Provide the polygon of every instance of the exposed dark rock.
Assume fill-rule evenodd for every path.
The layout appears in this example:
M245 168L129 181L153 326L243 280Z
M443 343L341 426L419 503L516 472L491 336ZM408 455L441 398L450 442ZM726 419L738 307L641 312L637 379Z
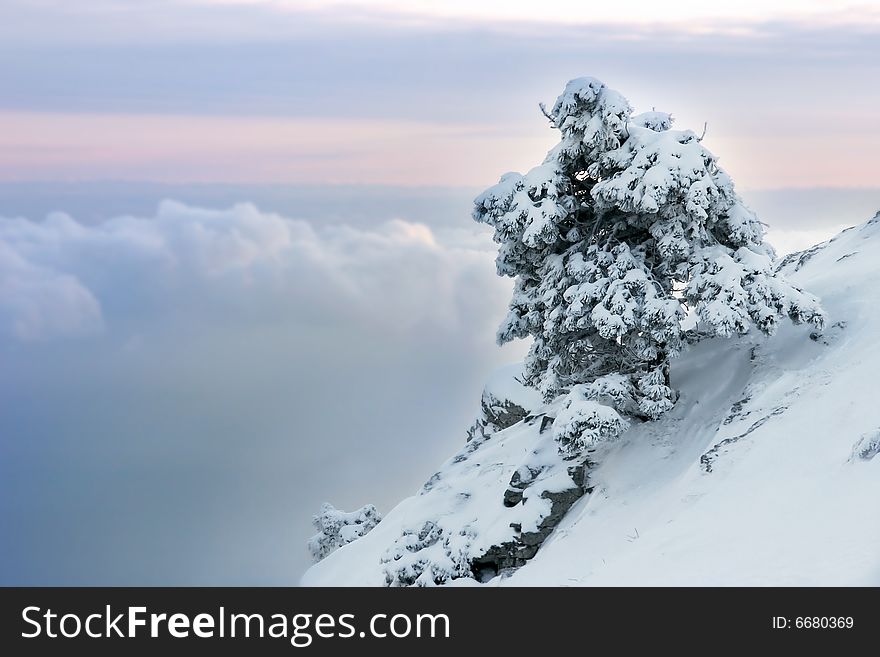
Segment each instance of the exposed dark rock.
M539 548L561 521L572 506L585 495L593 490L587 487L588 470L594 464L584 457L568 467L568 473L574 485L569 489L557 492L544 491L540 494L541 498L551 500L551 512L541 520L536 531L522 533L522 528L515 524L510 525L515 532L514 539L492 547L471 562L472 572L477 579L484 581L492 576L509 572L524 565L537 554ZM512 477L510 486L505 493L505 506L528 502L523 500L523 492L533 484L540 471L536 472L529 469L525 477L519 470Z
M508 400L501 400L485 390L481 400L481 415L467 431L467 441L469 442L475 439L484 439L490 435L514 425L527 417L528 411L521 406Z
M543 470L538 469L534 469L524 466L513 473L508 487L504 494L503 502L506 507L514 507L522 501L524 491L532 484L535 479Z
M823 331L812 331L809 335L810 339L825 345L829 345L836 341L847 326L847 322L842 320L834 323L829 327Z
M708 473L712 472L714 462L721 454L726 452L728 447L755 431L773 417L780 415L787 410L788 406L782 406L775 409L765 416L753 423L746 431L741 434L722 440L701 456L700 461L702 469Z
M723 421L723 425L728 425L737 420L749 414L747 413L742 413L743 408L750 400L751 398L748 394L747 396L733 403L727 416Z
M839 239L846 233L855 229L855 227L844 228L840 233L829 240L813 246L806 250L789 254L780 260L776 266L776 271L780 271L790 265L794 264L794 271L798 271L811 259L817 254ZM870 225L880 221L880 212L879 212L865 225ZM858 252L851 252L837 259L838 262L847 258Z
M503 501L504 506L509 508L515 506L521 502L523 498L523 490L518 488L511 487L506 490L504 494Z
M422 494L429 491L433 489L435 485L439 482L442 477L441 472L435 472L423 486L420 492Z
M825 249L830 242L826 242L814 246L806 250L790 254L784 257L778 264L776 268L777 272L790 265L794 263L794 271L798 271L810 260L818 253Z

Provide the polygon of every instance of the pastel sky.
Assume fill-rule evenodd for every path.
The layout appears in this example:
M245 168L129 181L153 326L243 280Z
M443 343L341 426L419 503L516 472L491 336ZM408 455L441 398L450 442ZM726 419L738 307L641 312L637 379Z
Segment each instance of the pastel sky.
M94 0L87 2L5 0L0 15L0 180L121 180L481 186L493 182L503 171L528 168L540 159L555 137L536 107L539 101L551 102L567 80L578 75L595 75L626 94L637 108L672 111L681 127L708 128L706 142L743 188L874 186L876 181L871 161L880 146L879 132L868 130L880 103L880 43L880 5L864 2L646 2L585 3L572 0L501 2L230 0Z

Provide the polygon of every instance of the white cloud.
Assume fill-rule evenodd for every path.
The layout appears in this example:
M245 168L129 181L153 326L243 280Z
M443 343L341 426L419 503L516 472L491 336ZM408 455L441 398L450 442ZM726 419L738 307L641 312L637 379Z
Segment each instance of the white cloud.
M0 331L19 339L28 341L45 339L67 335L89 335L100 331L103 324L99 303L91 293L75 277L32 264L8 245L0 241Z
M493 276L491 242L471 231L455 231L449 244L440 241L428 226L395 219L375 228L361 229L340 225L315 228L308 222L266 213L247 203L224 210L207 210L165 200L154 217L119 217L88 227L63 214L53 214L41 223L20 219L0 219L0 266L5 274L0 292L5 331L24 339L85 335L105 325L111 332L136 320L172 322L203 313L231 324L254 322L346 321L397 332L425 326L457 331L465 314L482 314L477 324L492 324L510 285Z

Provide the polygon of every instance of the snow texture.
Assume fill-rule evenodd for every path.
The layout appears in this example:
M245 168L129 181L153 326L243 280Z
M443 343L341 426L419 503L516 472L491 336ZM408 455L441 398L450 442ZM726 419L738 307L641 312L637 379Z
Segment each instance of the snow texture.
M518 569L483 579L465 567L465 559L511 538L511 523L534 528L551 505L536 491L571 487L571 479L542 418L559 412L566 397L529 409L531 417L481 440L474 440L443 466L419 494L400 502L371 533L341 548L306 572L302 583L310 585L380 585L404 583L499 585L601 586L610 585L880 585L880 517L871 505L880 495L880 458L876 458L880 417L875 398L879 358L880 306L875 302L880 279L880 216L779 264L780 270L794 283L822 296L831 324L823 331L782 323L773 339L754 332L731 339L707 339L690 348L672 365L671 380L682 395L675 407L656 421L635 423L616 440L593 453L588 489L531 559ZM534 469L546 482L524 492L525 501L508 508L502 500L515 472L529 476ZM628 396L628 386L612 379L597 383L594 390L579 389L580 399Z

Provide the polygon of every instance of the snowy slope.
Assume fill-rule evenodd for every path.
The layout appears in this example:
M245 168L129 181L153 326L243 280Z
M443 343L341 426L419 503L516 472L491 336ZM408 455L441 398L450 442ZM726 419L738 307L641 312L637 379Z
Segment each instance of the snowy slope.
M874 219L806 252L786 259L781 265L788 279L821 297L830 320L823 335L810 335L809 328L784 325L773 339L758 336L701 342L673 364L672 380L682 395L675 409L660 420L633 426L620 440L590 456L589 493L576 502L532 559L519 569L487 581L493 585L880 585L880 455L880 405L875 401L880 360L880 212ZM527 515L528 503L509 509L498 501L512 474L547 440L535 419L526 419L471 446L467 458L453 458L439 470L446 489L405 499L370 533L334 553L304 574L306 585L385 585L389 549L407 529L429 519L441 519L448 535L453 527L468 528L471 550L502 538L514 514ZM526 397L533 415L551 410ZM474 579L453 579L452 584L477 584Z

